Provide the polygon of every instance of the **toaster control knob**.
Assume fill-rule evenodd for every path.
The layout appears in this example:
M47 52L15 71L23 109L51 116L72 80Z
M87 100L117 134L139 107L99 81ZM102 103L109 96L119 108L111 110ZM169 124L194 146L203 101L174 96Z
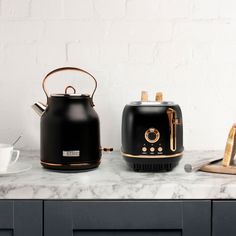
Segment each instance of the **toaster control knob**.
M160 136L160 135L159 131L155 128L149 128L145 133L145 135L144 135L147 142L151 143L155 143L159 140Z
M142 151L145 152L147 152L147 148L146 147L142 147Z
M152 146L150 149L150 152L154 152L155 150L154 146L153 148Z

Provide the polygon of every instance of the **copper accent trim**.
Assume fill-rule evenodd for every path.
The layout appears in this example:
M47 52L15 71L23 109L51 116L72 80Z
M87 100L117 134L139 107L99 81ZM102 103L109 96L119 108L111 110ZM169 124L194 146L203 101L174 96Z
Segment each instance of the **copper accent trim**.
M177 125L181 125L182 123L183 122L179 119L175 119L174 121L173 119L173 123Z
M160 132L155 128L148 128L150 129L146 130L145 135L144 135L147 142L152 143L156 143L160 138ZM157 137L153 140L150 139L148 135L151 133L154 133L156 136Z
M172 151L176 151L176 119L177 121L176 116L176 111L174 109L170 108L168 108L167 111L167 113L169 121L170 137L170 148Z
M72 86L70 85L66 87L65 90L65 94L68 94L68 90L71 89L72 89L74 94L76 94L76 89Z
M96 92L97 86L97 81L93 75L86 71L82 69L74 67L61 67L63 68L58 68L48 73L44 78L42 82L42 87L45 94L47 98L47 103L48 105L48 100L50 96L49 92L47 90L45 83L49 76L50 76L55 73L63 71L68 70L78 71L84 73L88 75L94 80L95 86L93 91L91 95L91 100L92 106L94 106L93 99L94 93Z
M41 162L41 163L49 166L58 166L62 167L71 166L87 166L92 164L90 163L78 163L64 164L54 163L50 163L42 161ZM101 161L97 162L97 163L101 163L99 162Z
M125 153L121 151L121 154L126 157L135 158L170 158L177 157L183 155L183 152L169 155L134 155Z
M100 147L100 151L108 152L112 152L114 150L113 147L103 147L105 148Z

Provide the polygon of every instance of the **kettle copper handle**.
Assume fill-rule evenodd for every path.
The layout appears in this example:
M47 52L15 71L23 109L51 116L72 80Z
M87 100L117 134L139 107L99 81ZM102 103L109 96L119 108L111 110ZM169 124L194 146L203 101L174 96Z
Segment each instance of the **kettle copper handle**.
M42 82L42 87L45 94L47 98L47 102L49 97L50 96L46 88L46 87L45 83L49 76L50 76L55 73L62 71L69 70L74 70L82 72L88 75L93 79L95 83L95 87L91 95L91 100L92 106L94 106L93 99L94 94L97 88L97 81L93 75L86 71L82 69L74 67L61 67L63 68L58 68L48 73L45 77Z

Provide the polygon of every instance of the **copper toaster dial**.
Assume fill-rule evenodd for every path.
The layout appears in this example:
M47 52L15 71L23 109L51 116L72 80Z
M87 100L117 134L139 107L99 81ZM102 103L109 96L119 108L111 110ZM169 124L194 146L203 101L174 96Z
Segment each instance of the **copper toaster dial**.
M148 143L152 143L152 144L157 142L160 138L160 132L155 128L148 128L150 129L146 130L145 135L144 133L145 138Z

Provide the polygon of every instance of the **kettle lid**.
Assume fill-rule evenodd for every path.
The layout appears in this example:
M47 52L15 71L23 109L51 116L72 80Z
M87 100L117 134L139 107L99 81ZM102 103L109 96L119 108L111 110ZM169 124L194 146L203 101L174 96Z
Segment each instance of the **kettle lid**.
M76 93L76 90L73 86L69 85L71 86L67 86L65 89L65 93L61 93L53 94L49 95L52 97L75 97L73 98L82 97L90 97L90 95L88 94L80 94ZM69 89L73 90L72 91L72 93L69 93Z

